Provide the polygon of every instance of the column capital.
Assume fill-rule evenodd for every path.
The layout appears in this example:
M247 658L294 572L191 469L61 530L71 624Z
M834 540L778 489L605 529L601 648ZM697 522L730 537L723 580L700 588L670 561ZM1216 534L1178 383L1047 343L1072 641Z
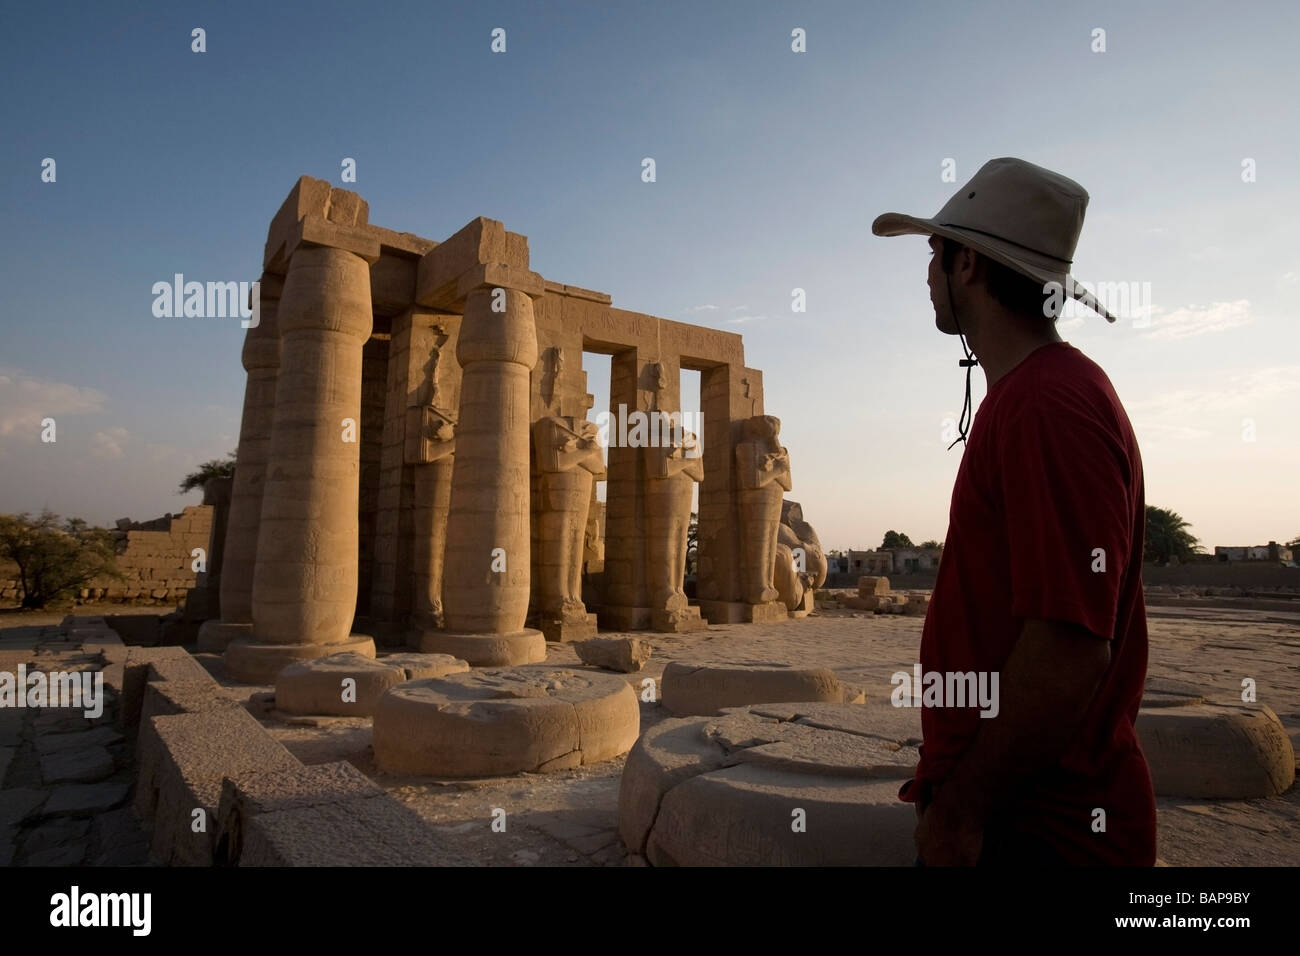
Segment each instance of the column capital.
M286 230L283 241L272 248L268 246L264 259L265 272L276 274L286 274L291 260L296 251L303 247L325 247L339 249L356 255L371 265L378 261L381 253L379 240L367 226L335 222L318 215L308 215Z

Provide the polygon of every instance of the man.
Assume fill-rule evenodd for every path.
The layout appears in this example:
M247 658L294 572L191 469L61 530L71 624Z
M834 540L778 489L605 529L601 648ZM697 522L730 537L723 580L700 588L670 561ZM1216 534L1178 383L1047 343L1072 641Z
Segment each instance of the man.
M930 236L929 286L939 331L967 340L967 401L971 366L983 367L989 388L971 427L952 495L949 528L919 652L923 672L999 674L997 716L982 718L976 706L924 707L921 763L899 797L918 805L917 847L921 865L1153 865L1155 858L1155 807L1150 775L1133 729L1146 677L1147 637L1141 578L1145 515L1142 463L1130 422L1104 371L1057 335L1054 321L1065 293L1115 321L1068 273L1088 202L1087 191L1071 180L1021 159L990 160L931 220L885 213L872 224L875 235L921 234Z

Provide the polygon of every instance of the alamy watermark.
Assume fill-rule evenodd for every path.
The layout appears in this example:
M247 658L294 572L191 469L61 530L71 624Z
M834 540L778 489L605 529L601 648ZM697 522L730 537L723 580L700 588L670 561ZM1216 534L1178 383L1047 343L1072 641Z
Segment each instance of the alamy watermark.
M703 429L703 412L628 411L626 404L620 404L616 412L602 411L595 416L597 431L596 441L603 447L681 447L686 458L700 457L700 439Z
M176 273L171 282L161 281L153 283L151 294L155 297L152 308L153 316L160 318L229 318L238 316L242 318L241 326L246 329L255 328L260 324L260 281L247 282L243 281L210 282L185 281L183 274Z
M999 672L952 671L946 672L929 671L923 674L919 662L911 672L897 671L890 677L894 688L891 694L891 703L896 707L966 708L979 706L981 718L993 718L999 714Z
M103 672L59 672L27 671L26 664L20 664L16 673L0 670L0 707L15 708L58 708L81 709L86 719L95 719L103 715Z

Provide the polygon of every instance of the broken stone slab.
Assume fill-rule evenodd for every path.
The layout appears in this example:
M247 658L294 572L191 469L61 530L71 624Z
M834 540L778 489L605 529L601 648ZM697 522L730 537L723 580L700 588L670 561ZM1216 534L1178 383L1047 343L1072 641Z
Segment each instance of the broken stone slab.
M115 808L126 800L129 790L128 784L102 782L89 784L69 784L58 787L52 791L42 810L44 816L70 816L99 814Z
M639 671L653 654L653 645L645 639L633 637L631 638L595 638L574 642L572 646L582 662L589 665L626 673Z
M501 776L522 772L548 772L606 760L628 751L638 736L640 720L638 700L630 685L620 677L561 669L492 669L397 685L382 696L374 716L373 743L376 763L386 771L447 777Z
M844 689L830 669L761 662L673 662L666 664L661 684L661 700L664 707L675 716L694 715L718 715L723 709L754 704L796 701L824 701L838 703L844 700Z
M873 729L863 717L891 718L887 708L842 704L814 703L770 708L735 708L719 718L691 717L665 720L642 736L628 756L621 783L619 803L620 836L628 850L657 865L909 865L914 857L915 810L897 799L900 781L911 776L919 755L914 747L898 744L901 726Z
M42 779L46 785L65 783L93 783L111 776L115 769L113 756L103 746L92 746L87 748L62 750L41 757L40 766Z
M1142 708L1134 725L1150 770L1156 795L1214 799L1244 799L1277 796L1291 787L1296 777L1296 755L1290 737L1273 710L1260 704L1200 705Z
M69 750L79 750L94 746L105 747L120 743L125 739L122 734L112 727L101 726L87 730L62 734L53 734L37 737L36 742L37 752L43 756Z
M444 654L402 654L376 659L355 653L342 653L291 664L283 669L276 678L275 693L276 709L289 714L363 717L372 715L380 698L389 688L410 680L415 673L424 680L468 671L470 667L466 661Z

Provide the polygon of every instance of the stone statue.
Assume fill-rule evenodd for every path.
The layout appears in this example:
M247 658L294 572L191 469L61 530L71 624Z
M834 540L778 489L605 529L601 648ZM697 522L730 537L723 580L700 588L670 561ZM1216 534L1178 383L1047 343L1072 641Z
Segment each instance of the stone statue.
M443 627L442 585L446 537L455 446L455 423L450 414L431 405L412 407L411 412L419 417L411 462L414 466L414 488L412 568L414 595L412 618L414 625L423 631Z
M596 631L594 615L589 615L582 600L582 570L590 504L595 481L605 478L606 472L595 423L570 417L553 416L541 419L533 425L534 446L540 479L540 492L538 584L541 628L549 640L568 640L592 636Z
M778 443L780 420L772 416L754 416L744 421L744 440L737 444L735 451L740 522L740 554L741 590L744 601L754 605L766 604L778 600L779 594L772 581L783 493L792 487L788 451Z
M683 588L693 487L704 479L703 463L696 436L678 427L671 432L672 444L644 448L647 477L645 496L645 511L647 522L647 556L653 628L662 631L679 631L704 627L697 608L691 608Z

